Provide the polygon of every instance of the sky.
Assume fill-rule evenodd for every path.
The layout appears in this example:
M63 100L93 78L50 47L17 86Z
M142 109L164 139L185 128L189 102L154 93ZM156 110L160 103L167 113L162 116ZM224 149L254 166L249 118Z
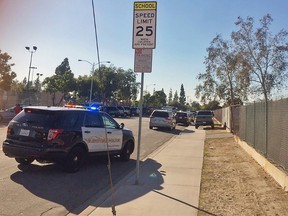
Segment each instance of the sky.
M30 80L36 80L36 73L42 73L40 80L53 75L57 66L67 57L69 61L70 67L76 78L85 75L90 75L91 65L86 62L79 62L78 58L94 63L98 63L98 54L100 62L111 61L105 66L112 66L126 70L130 69L134 70L134 50L132 46L134 10L133 5L135 1L127 0L94 0L94 5L97 30L98 52L96 47L92 5L92 0L0 0L0 52L7 52L12 58L9 63L15 63L11 70L17 73L16 80L21 81L29 75L30 54L24 47L37 46L37 50L33 55L31 67L38 67L30 72ZM144 80L143 89L151 92L164 89L167 97L171 88L173 94L177 91L179 95L181 85L183 85L188 102L200 100L195 97L195 89L199 82L196 77L200 73L205 72L204 60L210 43L217 34L221 34L223 38L229 40L232 31L238 31L235 22L238 16L245 18L249 16L253 17L258 25L261 18L268 13L272 15L273 21L271 27L273 34L277 33L282 29L288 30L288 0L282 0L161 0L157 0L156 35L156 46L153 52L152 73L144 73ZM141 74L137 72L137 81L141 83Z

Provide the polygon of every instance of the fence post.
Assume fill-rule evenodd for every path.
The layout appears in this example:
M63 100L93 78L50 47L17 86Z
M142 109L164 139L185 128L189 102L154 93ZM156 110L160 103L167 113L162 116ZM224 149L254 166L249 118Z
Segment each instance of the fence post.
M265 156L267 159L268 144L268 101L265 101Z
M255 127L256 123L255 112L255 107L256 105L254 100L253 105L253 131L254 129L253 134L253 146L255 149L256 143L256 137L255 139L256 133Z

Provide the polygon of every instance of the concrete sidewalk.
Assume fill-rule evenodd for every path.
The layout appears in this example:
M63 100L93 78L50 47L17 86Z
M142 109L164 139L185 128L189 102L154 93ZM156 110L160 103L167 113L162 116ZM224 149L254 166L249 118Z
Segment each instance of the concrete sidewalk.
M177 215L186 216L196 216L198 211L197 209L199 201L200 187L203 159L205 132L204 130L195 130L193 126L189 126L179 135L165 144L159 149L151 155L141 164L140 169L139 183L136 185L136 173L133 172L114 186L114 196L111 196L111 191L93 203L79 215L100 216L113 216L111 204L113 200L115 207L116 215L127 216L160 216L158 215L173 216Z

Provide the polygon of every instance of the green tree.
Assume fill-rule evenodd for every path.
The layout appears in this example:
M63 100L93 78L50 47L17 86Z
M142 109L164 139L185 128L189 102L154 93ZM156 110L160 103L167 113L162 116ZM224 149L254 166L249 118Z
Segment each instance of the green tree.
M85 76L79 76L76 80L77 102L80 103L84 103L88 102L90 98L91 82L91 76L83 75ZM94 80L94 87L96 82ZM93 80L92 81L93 83Z
M179 103L184 107L186 104L186 99L185 92L183 84L181 84L180 91Z
M197 111L201 109L201 105L196 101L193 101L192 104L192 109L193 111Z
M136 82L136 79L132 85L132 102L135 107L136 103L136 102L139 91L141 84L142 83Z
M176 90L174 94L172 103L179 102L179 98L177 90Z
M118 99L122 101L125 104L130 105L132 100L133 94L131 93L135 92L135 88L136 86L134 84L136 80L136 75L131 69L127 70L126 71L122 69L118 69L116 75L117 73L117 83L118 89L117 93Z
M164 89L160 90L162 91L154 91L153 97L154 96L156 100L155 101L154 106L157 107L162 108L160 107L166 106L167 96L164 91Z
M13 79L17 77L16 73L11 70L11 67L14 66L14 63L9 63L9 61L13 58L7 53L2 53L0 49L0 89L6 91L10 90Z
M203 81L203 83L197 86L195 95L199 98L200 97L202 102L206 103L208 101L219 100L225 103L229 101L233 103L235 99L247 99L247 91L249 83L247 76L247 70L244 69L241 64L241 57L235 50L235 45L228 41L223 40L221 36L217 35L212 41L208 49L207 48L208 55L205 59L206 70L205 73L201 73L197 76L198 80Z
M206 105L205 109L210 110L215 110L221 108L220 103L217 101L211 101L207 104Z
M171 87L169 92L168 99L168 104L169 106L172 102L173 94L172 95L172 90Z
M102 75L102 82L100 86L100 78L101 77L97 76L97 85L100 87L102 84L103 91L102 96L100 93L100 97L103 101L103 99L109 103L121 103L127 105L131 105L133 99L134 101L137 96L138 88L139 84L136 83L136 73L134 73L131 69L125 70L121 68L111 67L101 67ZM96 75L98 71L96 69Z
M279 33L273 35L270 30L270 26L273 20L271 16L267 13L260 21L260 27L256 28L254 24L254 18L249 17L245 20L239 16L235 24L239 27L238 31L232 32L232 38L237 46L237 52L241 54L243 58L243 63L249 72L249 80L251 83L250 88L252 95L263 95L266 103L271 96L274 90L277 91L287 87L287 80L288 76L287 69L288 39L287 41L288 32L282 29Z
M146 107L153 106L153 97L151 100L152 95L148 92L147 94L143 95L143 107Z
M163 89L159 91L154 91L153 95L152 96L149 92L143 96L143 106L145 107L149 107L160 108L164 106L166 106L167 96L164 91L164 89Z
M75 91L76 81L74 78L74 75L71 70L70 67L69 63L68 58L65 58L60 65L56 68L55 73L55 75L48 77L45 78L42 84L43 84L45 91L49 92L52 96L52 101L53 105L59 105L63 101L64 97L69 97L69 92ZM61 92L62 96L58 102L55 101L56 92Z

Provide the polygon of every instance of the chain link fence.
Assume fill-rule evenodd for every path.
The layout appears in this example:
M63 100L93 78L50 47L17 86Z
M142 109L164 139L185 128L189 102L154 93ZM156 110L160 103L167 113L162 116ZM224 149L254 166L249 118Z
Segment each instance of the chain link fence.
M38 105L49 106L53 106L53 99L55 104L59 106L63 106L63 100L61 100L63 95L62 93L58 92L54 95L50 94L46 92L31 92L28 97L28 94L24 92L21 94L17 94L16 92L8 91L0 91L0 110L4 110L9 108L15 106L15 104L28 105Z
M215 116L224 126L224 124L236 135L252 147L258 152L264 156L270 161L274 163L288 171L288 132L286 127L288 120L288 98L275 101L270 101L266 104L265 102L259 102L250 104L243 106L238 106L223 108L215 111Z

